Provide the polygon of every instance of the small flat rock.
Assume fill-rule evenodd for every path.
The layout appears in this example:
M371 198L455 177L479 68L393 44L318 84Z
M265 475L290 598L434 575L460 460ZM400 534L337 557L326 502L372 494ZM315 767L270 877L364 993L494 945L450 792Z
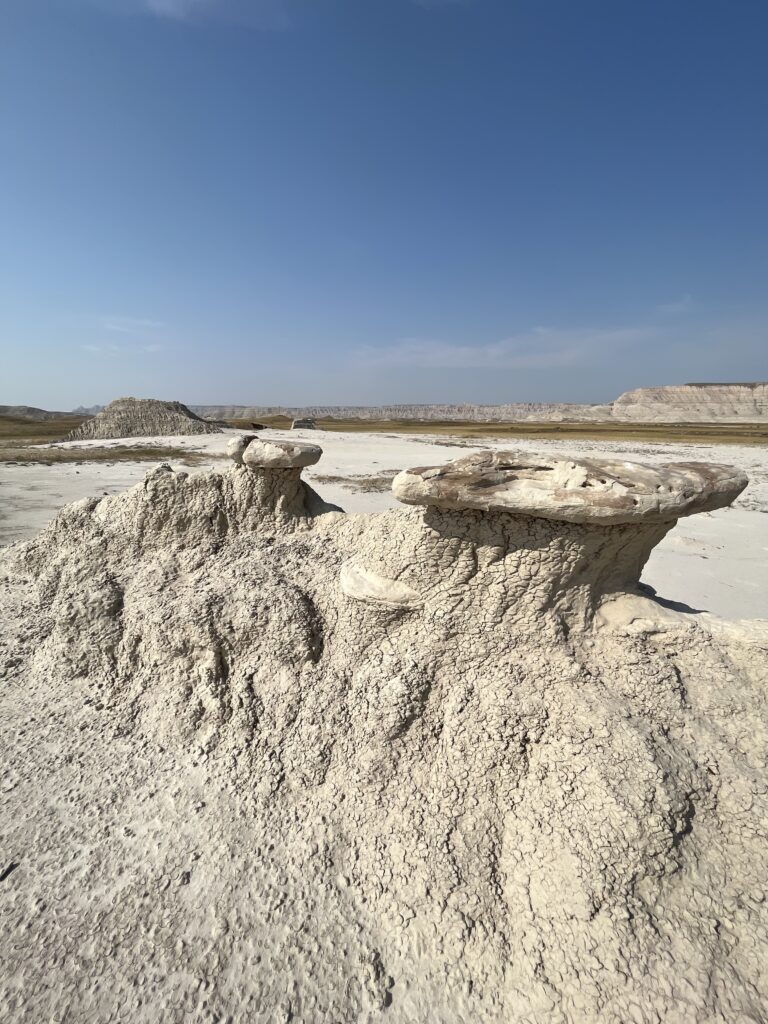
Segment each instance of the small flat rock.
M437 467L417 467L399 473L392 482L394 497L407 504L434 506L449 509L477 509L487 511L503 511L547 519L578 523L594 522L608 525L640 521L663 522L729 505L745 488L749 479L732 466L702 463L672 463L655 466L611 459L574 459L551 454L539 455L515 451L484 451Z
M340 586L345 595L356 600L389 608L414 609L421 607L423 603L421 596L412 588L400 582L386 578L347 562L342 568L340 574Z
M263 440L258 438L251 441L244 450L242 457L243 463L252 468L278 469L283 468L298 468L312 465L318 462L322 454L322 449L318 446L300 442Z

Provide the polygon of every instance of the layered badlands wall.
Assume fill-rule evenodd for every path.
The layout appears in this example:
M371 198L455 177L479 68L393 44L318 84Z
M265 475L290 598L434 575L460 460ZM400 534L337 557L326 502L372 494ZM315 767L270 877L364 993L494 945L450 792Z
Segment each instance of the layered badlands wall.
M322 454L315 445L233 438L229 470L188 475L162 466L124 495L83 500L64 509L44 532L0 555L3 663L0 726L7 767L2 804L4 959L0 1005L2 1020L328 1022L661 1022L704 1024L764 1021L768 995L768 907L765 875L768 643L765 630L665 609L636 587L650 550L684 516L729 504L747 484L731 467L691 463L660 466L493 451L399 474L392 487L404 507L369 516L347 515L324 502L300 477Z
M673 412L673 419L688 422L716 422L763 421L768 420L768 384L764 383L741 384L696 384L674 387L659 387L638 389L624 393L612 404L612 417L624 420L663 422Z
M599 421L615 419L623 421L658 422L761 422L768 419L768 383L750 383L746 384L695 384L637 389L623 394L610 405L585 405L558 403L516 403L497 405L422 405L281 407L277 406L193 406L198 414L211 419L254 419L269 415L304 416L323 418L470 420L486 422L523 420L540 421Z

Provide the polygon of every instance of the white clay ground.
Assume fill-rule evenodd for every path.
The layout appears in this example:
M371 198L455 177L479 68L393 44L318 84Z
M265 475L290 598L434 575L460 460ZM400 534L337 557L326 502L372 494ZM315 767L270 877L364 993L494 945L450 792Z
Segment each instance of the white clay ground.
M716 507L743 489L741 473L651 473L588 461L585 475L568 458L540 488L510 482L536 509L597 512L574 520L476 508L500 482L490 459L455 465L450 507L411 504L376 513L340 515L300 479L300 469L270 464L259 450L241 466L219 459L214 472L188 474L158 467L127 493L70 504L43 533L0 553L0 745L4 755L0 820L1 1022L171 1024L768 1024L768 909L765 880L768 809L768 641L764 627L674 611L636 593L639 570L670 524L629 514L639 498ZM388 498L325 488L319 476L371 473L450 459L467 452L403 438L313 436L332 456L312 469L312 483L347 506ZM733 523L750 516L743 567L753 572L764 516L754 508L764 477L735 511L699 519L712 524L723 555L715 580L733 582ZM82 472L23 470L29 483L77 482L80 489L110 486ZM715 561L676 554L680 567ZM692 604L690 578L680 595Z
M728 463L746 471L751 484L733 507L683 519L653 552L642 579L663 598L727 618L768 618L768 447L752 446L527 440L479 440L476 444L449 436L269 430L261 437L288 437L320 444L324 454L319 464L304 472L304 477L326 500L354 513L380 511L398 504L389 492L365 492L345 484L323 482L317 478L375 476L413 466L440 464L482 448L518 448L527 452L539 450L598 455L623 455L629 460L649 462L690 461ZM42 529L62 506L84 497L118 493L144 478L154 462L119 462L52 465L16 465L0 463L0 546L31 538ZM220 467L227 441L239 431L226 431L220 434L69 443L67 447L166 445L210 454L211 460L190 471L195 472ZM171 459L173 468L189 468Z

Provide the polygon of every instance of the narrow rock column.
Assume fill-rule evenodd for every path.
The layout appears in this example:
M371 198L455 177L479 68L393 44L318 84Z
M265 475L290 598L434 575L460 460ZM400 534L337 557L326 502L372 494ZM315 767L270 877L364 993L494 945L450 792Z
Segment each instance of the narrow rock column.
M302 468L318 463L323 451L318 446L300 442L259 439L254 435L242 435L232 439L227 445L227 452L235 464L234 472L239 475L238 485L247 490L249 501L279 516L308 516L328 509L316 494L301 478Z

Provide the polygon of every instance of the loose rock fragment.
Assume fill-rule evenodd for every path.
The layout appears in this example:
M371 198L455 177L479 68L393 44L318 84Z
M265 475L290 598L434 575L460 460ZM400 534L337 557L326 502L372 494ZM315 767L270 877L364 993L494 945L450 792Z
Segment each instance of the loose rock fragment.
M414 589L397 581L388 579L349 563L343 566L340 575L340 587L347 596L360 601L392 608L414 609L423 605L423 600Z

